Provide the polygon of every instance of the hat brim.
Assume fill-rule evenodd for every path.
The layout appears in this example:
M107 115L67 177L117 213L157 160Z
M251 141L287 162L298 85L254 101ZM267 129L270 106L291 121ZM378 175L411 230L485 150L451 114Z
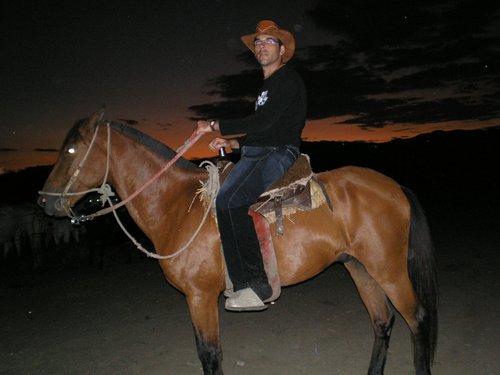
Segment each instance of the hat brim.
M255 51L254 42L255 38L260 35L270 35L280 40L285 48L285 52L282 58L284 63L288 62L293 56L295 51L295 40L292 34L286 30L282 29L274 29L270 30L266 30L265 32L257 32L250 34L245 35L241 37L242 42L253 52Z

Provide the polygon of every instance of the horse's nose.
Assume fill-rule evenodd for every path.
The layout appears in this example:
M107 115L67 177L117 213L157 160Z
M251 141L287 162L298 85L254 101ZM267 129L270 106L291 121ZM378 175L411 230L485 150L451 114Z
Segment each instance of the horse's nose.
M45 197L44 196L40 196L37 200L37 204L41 207L44 208L46 205L47 201Z

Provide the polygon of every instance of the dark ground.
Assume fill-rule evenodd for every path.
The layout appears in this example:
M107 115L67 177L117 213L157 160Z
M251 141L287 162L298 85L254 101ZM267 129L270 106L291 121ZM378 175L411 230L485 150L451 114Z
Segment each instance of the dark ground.
M61 264L55 256L52 265L35 272L15 262L2 264L0 299L0 374L202 374L197 357L192 330L183 296L166 283L156 262L133 252L129 263L130 252L107 242L103 267L88 266L85 259L75 259L69 264ZM439 375L500 374L500 326L500 275L499 162L496 156L499 143L498 130L487 132L458 133L449 135L435 134L431 137L376 147L372 145L306 144L305 149L312 147L317 151L315 170L325 169L320 156L328 152L338 165L367 163L413 189L420 198L427 212L435 242L440 288L439 315L440 319L439 338L434 373ZM225 374L298 374L365 374L368 366L373 336L366 312L348 275L341 265L335 265L306 283L284 289L281 298L266 312L241 314L225 312L220 301L221 331ZM413 374L413 366L409 331L399 315L393 332L385 374Z

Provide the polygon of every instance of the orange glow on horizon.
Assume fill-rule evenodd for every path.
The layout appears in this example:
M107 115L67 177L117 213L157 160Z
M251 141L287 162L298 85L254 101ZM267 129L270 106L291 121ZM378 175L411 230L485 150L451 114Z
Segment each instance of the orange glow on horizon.
M303 140L312 142L317 141L353 142L357 141L375 143L381 143L388 142L395 139L405 139L412 138L418 135L430 133L435 131L472 130L496 126L500 126L500 119L489 120L485 121L472 120L464 121L452 121L424 124L403 124L405 123L385 125L383 128L363 128L362 125L350 124L343 124L342 122L349 120L349 116L308 121L303 133Z
M434 131L471 130L485 128L500 125L500 119L484 121L471 120L467 121L453 121L425 124L397 124L387 125L381 128L363 128L359 125L351 124L347 125L342 123L350 118L346 116L308 121L303 132L303 140L308 142L323 141L352 142L358 141L362 142L383 143L399 138L411 138L421 134L429 133ZM20 150L18 151L6 151L1 154L0 174L9 171L13 171L33 166L51 165L56 162L58 152L42 152L31 150ZM177 126L166 131L152 125L139 125L138 129L167 145L174 150L178 149L190 135L195 125L191 122L177 125ZM216 157L216 153L208 148L208 142L214 136L219 135L209 133L201 138L184 156L188 159Z

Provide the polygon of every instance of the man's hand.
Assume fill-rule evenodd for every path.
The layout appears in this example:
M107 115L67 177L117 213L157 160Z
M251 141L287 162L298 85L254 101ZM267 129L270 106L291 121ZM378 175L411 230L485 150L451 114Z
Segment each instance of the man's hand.
M238 149L239 147L239 142L235 139L226 139L218 137L216 137L209 143L209 147L213 150L219 151L218 150L223 147L228 147L232 149Z
M227 139L219 137L215 137L209 144L209 148L216 151L223 147L228 147L232 149L237 149L240 147L237 139ZM196 135L202 135L213 131L214 130L219 130L218 124L219 126L218 121L215 121L212 130L211 121L205 121L201 120L197 122L197 126L195 130Z
M196 134L203 134L208 133L213 131L212 127L210 126L211 122L212 121L205 121L201 120L197 122ZM214 126L214 130L218 130L218 123L219 122L215 121Z

